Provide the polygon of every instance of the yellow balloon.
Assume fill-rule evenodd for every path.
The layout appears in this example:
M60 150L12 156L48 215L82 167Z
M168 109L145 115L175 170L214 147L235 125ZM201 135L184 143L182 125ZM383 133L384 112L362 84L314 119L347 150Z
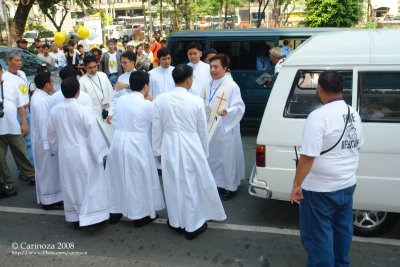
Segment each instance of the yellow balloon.
M54 40L57 45L61 45L64 44L65 40L66 42L67 37L65 33L61 32L56 32L54 36Z
M89 37L90 33L89 29L87 27L81 26L83 27L79 27L77 31L77 35L82 39L87 39L85 38Z

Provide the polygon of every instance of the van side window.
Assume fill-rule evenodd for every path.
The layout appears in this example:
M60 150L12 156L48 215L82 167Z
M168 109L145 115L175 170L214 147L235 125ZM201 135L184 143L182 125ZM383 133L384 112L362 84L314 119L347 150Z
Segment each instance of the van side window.
M318 86L318 79L320 74L324 70L299 70L296 74L289 96L287 100L284 113L284 117L291 118L305 118L314 110L318 108L322 105L316 93L316 90ZM351 104L352 90L352 71L344 71L340 70L339 72L343 77L344 83L343 96L346 103Z
M210 42L210 48L215 49L218 53L222 53L228 55L230 59L230 69L235 71L236 70L256 70L257 57L260 51L260 47L263 45L268 48L274 48L275 44L274 40L262 40L246 41L214 41ZM268 54L266 58L268 59Z
M172 43L170 51L171 51L171 55L172 61L170 65L175 66L179 64L185 64L189 63L189 60L187 54L187 45L192 42L197 42L201 44L203 49L203 55L204 57L205 43L206 42L199 40L190 40L186 41L176 40L176 41Z
M400 71L395 72L359 72L358 79L359 88L360 114L363 121L400 122Z

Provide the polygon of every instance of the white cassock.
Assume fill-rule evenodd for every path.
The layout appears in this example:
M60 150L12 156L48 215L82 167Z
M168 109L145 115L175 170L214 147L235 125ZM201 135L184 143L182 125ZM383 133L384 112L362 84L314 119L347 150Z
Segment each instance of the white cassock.
M103 159L108 153L108 149L97 123L94 115L90 109L80 104L74 99L68 99L52 108L48 126L48 138L52 153L58 154L61 183L63 192L64 208L66 221L71 222L79 221L81 226L89 225L101 222L109 218L108 188L104 173L103 163Z
M37 202L46 205L48 205L59 202L63 200L58 164L58 159L57 155L51 156L48 139L47 128L51 106L50 107L51 98L47 93L40 89L36 89L31 99L30 110L31 108L31 137L35 171L36 185L36 190Z
M111 116L113 117L112 122L114 124L114 128L116 123L115 111L116 105L118 98L124 95L131 93L133 91L129 88L125 88L127 89L117 90L114 91L114 92L110 106L109 112L109 116ZM131 73L135 71L136 70L134 70L130 72L126 72L119 76L117 82L125 83L126 84L130 84L129 80L130 78Z
M149 72L150 76L150 94L154 97L158 96L158 95L172 90L175 88L175 84L172 76L172 72L174 68L173 66L169 66L168 68L164 68L160 66Z
M245 106L241 96L240 89L230 75L226 75L218 80L213 80L203 92L203 97L207 112L208 129L209 139L209 154L208 161L217 185L219 187L232 191L236 191L245 175L244 157L240 131L240 123L245 111ZM214 113L226 109L228 113L226 116L219 116Z
M93 109L93 104L91 99L89 95L86 93L82 91L80 91L80 93L77 99L77 102L84 106L86 106L90 108L91 109ZM64 102L65 98L63 95L61 90L58 90L51 96L50 103L51 108L58 104L62 102Z
M107 159L106 170L106 175L109 185L110 213L121 213L130 219L136 220L148 216L152 218L156 218L156 210L161 210L165 208L164 202L155 160L151 145L151 135L152 105L150 101L144 99L144 95L139 92L132 92L132 94L121 96L118 100L115 113L118 118L116 125L116 130L110 148L110 154Z
M208 220L224 220L226 217L213 176L207 162L208 150L204 103L199 97L191 95L185 88L178 87L171 91L160 95L154 100L152 139L154 155L161 155L161 163L163 171L163 183L169 221L171 226L184 228L187 232L193 232L203 225Z
M111 103L113 96L114 91L110 82L106 74L98 70L94 76L87 73L80 78L80 90L87 93L91 98L93 105L93 109L100 127L106 140L107 144L111 143L112 138L115 128L114 124L107 124L102 116L103 106Z
M193 68L193 82L192 86L189 90L190 93L197 96L201 96L205 86L211 82L212 78L210 74L210 66L202 61L198 61L200 62L196 64L190 63L186 64L190 66Z

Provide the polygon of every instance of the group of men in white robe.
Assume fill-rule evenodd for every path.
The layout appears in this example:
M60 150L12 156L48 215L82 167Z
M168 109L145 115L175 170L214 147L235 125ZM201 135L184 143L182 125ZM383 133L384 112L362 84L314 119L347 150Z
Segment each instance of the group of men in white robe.
M210 66L200 61L201 49L197 44L190 44L188 54L191 64L171 67L171 56L167 48L159 50L160 66L150 72L150 77L142 71L134 71L136 57L131 51L121 55L121 64L125 72L116 83L114 92L107 77L97 70L97 63L88 56L84 62L87 73L78 81L75 76L64 80L61 87L64 101L54 101L56 94L50 97L47 92L53 87L47 76L38 76L37 86L38 92L33 99L32 113L40 119L47 118L48 124L38 122L36 128L42 128L42 136L38 137L35 147L39 148L36 154L44 160L39 162L46 168L37 168L44 173L37 176L38 203L45 205L56 205L63 199L66 219L77 227L101 223L110 218L110 223L116 223L124 216L134 221L134 225L140 227L157 219L156 211L165 207L157 170L155 156L161 164L165 197L168 214L168 227L180 233L184 233L187 239L192 239L207 229L206 220L224 220L226 216L217 193L226 201L233 196L244 177L244 163L240 132L240 121L244 113L244 104L240 96L240 90L228 73L228 61L225 55L218 55L211 59ZM207 65L210 71L205 78L204 67L199 62ZM199 89L200 83L193 85L196 79L206 85ZM58 174L49 179L49 169ZM155 100L151 103L150 91L154 93ZM52 196L46 201L46 191ZM107 157L106 170L102 165ZM109 151L106 143L112 143ZM50 164L56 159L57 164Z

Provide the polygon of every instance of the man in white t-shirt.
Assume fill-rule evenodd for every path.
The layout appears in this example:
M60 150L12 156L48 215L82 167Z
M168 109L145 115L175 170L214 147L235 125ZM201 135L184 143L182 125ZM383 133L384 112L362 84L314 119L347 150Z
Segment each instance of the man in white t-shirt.
M300 203L299 215L301 239L302 243L308 254L308 266L349 266L349 255L353 232L352 213L352 204L356 181L356 172L358 167L359 157L358 151L363 142L362 126L360 117L356 110L346 104L342 97L343 85L343 79L337 71L326 71L320 75L318 82L318 94L321 101L324 105L311 113L307 118L304 128L300 156L294 180L291 195L291 202Z
M120 57L122 53L116 50L117 46L117 42L113 39L111 39L107 41L107 45L109 49L109 51L103 54L102 61L101 59L100 66L100 71L104 72L108 77L112 86L118 81L118 77L123 73L120 62Z
M55 66L55 60L53 56L49 54L50 50L50 46L47 44L45 44L42 46L43 54L38 55L38 57L50 64L50 65Z
M11 197L17 195L17 193L13 185L12 175L8 167L6 157L8 149L9 147L16 164L20 170L22 175L30 181L32 185L34 185L35 177L35 172L32 164L28 156L25 142L22 136L27 134L29 130L26 117L25 101L22 96L15 87L17 85L18 72L9 73L10 77L6 79L3 79L3 72L0 66L0 81L1 79L0 100L2 106L0 120L0 187L0 197ZM16 54L11 54L7 61L21 61L21 58ZM17 113L19 113L22 119L22 124L21 127L17 119Z
M51 46L51 48L52 52L48 53L54 58L55 62L55 67L60 68L64 67L66 64L66 60L65 55L63 51L64 50L59 50L58 44L54 43Z

